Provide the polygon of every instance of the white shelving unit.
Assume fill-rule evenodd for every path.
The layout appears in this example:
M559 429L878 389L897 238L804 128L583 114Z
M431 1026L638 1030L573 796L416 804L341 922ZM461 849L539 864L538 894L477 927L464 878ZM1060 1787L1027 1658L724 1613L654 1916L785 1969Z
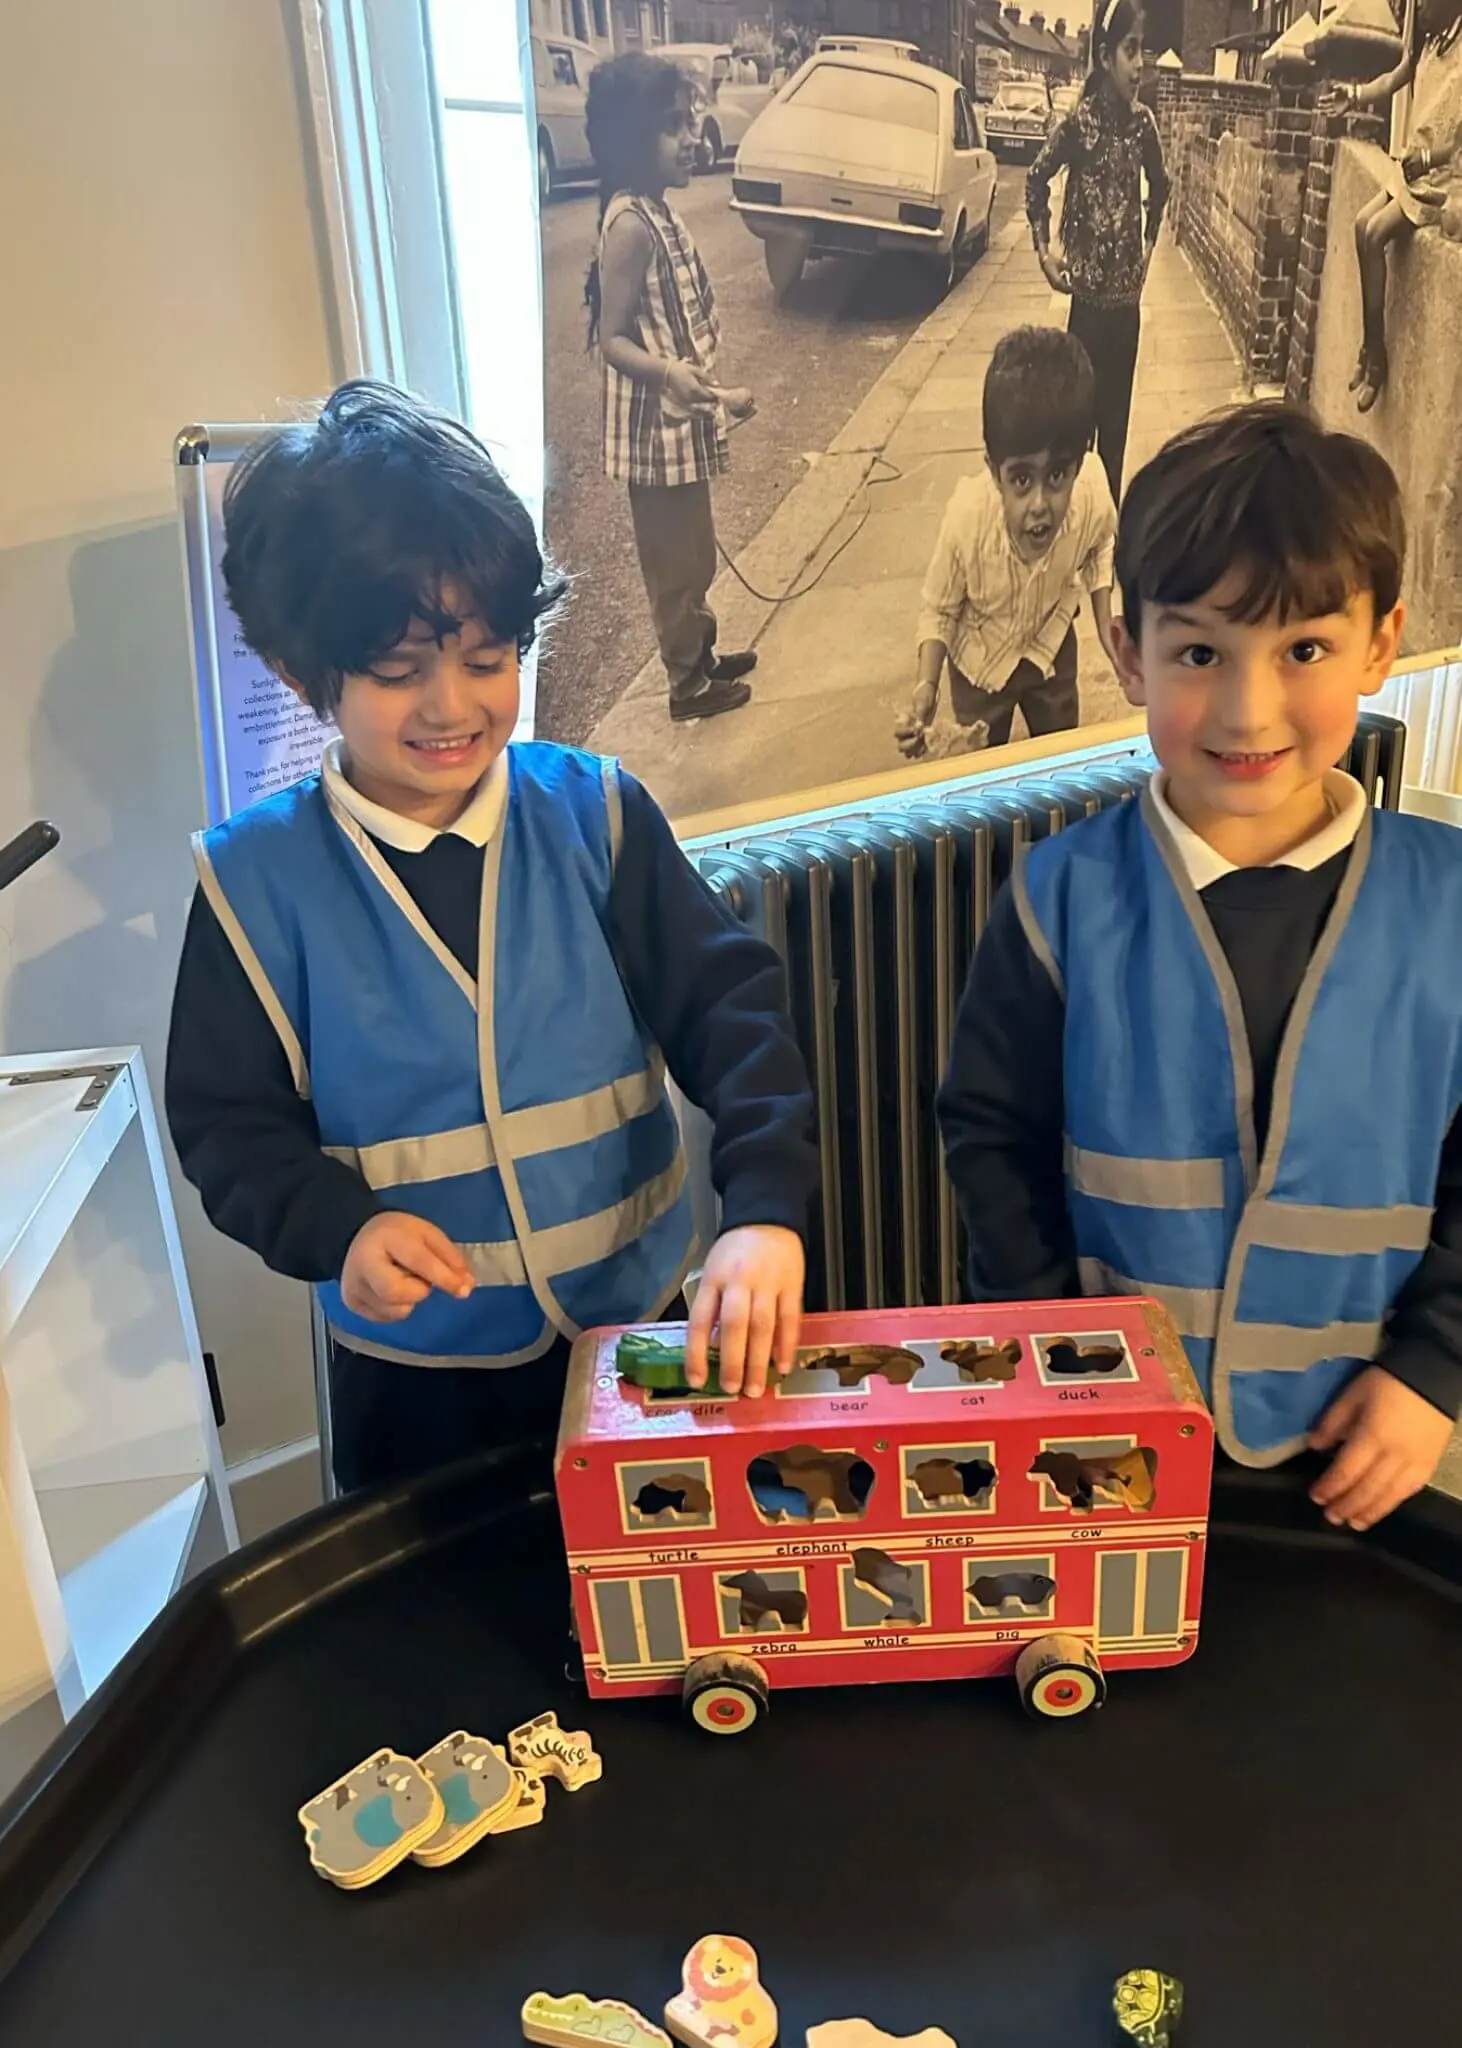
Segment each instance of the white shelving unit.
M192 1569L238 1544L204 1363L141 1052L126 1048L0 1059L0 1795L20 1776L75 1709L100 1685Z

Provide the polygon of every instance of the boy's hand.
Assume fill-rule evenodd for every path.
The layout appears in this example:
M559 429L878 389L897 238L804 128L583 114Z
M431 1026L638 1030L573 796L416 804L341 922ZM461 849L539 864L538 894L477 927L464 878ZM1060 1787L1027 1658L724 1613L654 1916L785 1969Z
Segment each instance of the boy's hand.
M374 1217L355 1235L342 1270L342 1296L348 1309L372 1322L389 1323L402 1321L435 1287L459 1300L469 1297L475 1284L459 1248L436 1226L411 1214L387 1210Z
M713 1327L719 1322L719 1382L725 1392L757 1398L764 1392L770 1363L784 1376L795 1364L801 1317L806 1255L797 1232L781 1226L760 1225L735 1228L718 1238L706 1261L689 1320L686 1347L686 1382L695 1389L707 1384L708 1348Z
M925 752L928 729L933 719L937 701L937 687L923 682L915 688L909 711L895 724L894 735L900 751L906 758L917 759Z
M1452 1423L1436 1407L1381 1367L1371 1366L1349 1383L1328 1409L1309 1439L1311 1448L1322 1451L1341 1446L1328 1470L1311 1489L1311 1497L1333 1525L1367 1530L1428 1483L1452 1434Z

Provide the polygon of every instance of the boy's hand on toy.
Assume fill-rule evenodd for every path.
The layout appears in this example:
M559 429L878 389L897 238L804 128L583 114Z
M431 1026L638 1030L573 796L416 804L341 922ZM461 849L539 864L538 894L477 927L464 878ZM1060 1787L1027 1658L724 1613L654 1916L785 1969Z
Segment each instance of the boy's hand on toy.
M708 1349L713 1329L718 1325L718 1377L722 1391L757 1398L764 1392L771 1364L783 1376L795 1365L801 1318L806 1261L802 1241L795 1231L781 1226L757 1225L734 1228L718 1238L706 1261L688 1322L685 1379L692 1388L704 1387L708 1374Z
M717 391L696 368L689 364L674 360L666 366L664 385L667 395L687 413L702 414L714 412L717 402Z
M1053 290L1065 294L1070 294L1072 287L1068 268L1064 260L1056 256L1047 248L1038 251L1038 258L1042 272Z
M459 1248L434 1224L405 1212L385 1211L372 1218L357 1234L350 1247L342 1272L342 1296L348 1309L372 1322L395 1323L407 1317L435 1288L460 1300L471 1295L475 1282Z
M1333 1402L1308 1440L1313 1450L1339 1449L1327 1472L1311 1488L1311 1497L1333 1525L1367 1530L1428 1483L1452 1434L1452 1424L1440 1410L1380 1366L1372 1366L1357 1376Z

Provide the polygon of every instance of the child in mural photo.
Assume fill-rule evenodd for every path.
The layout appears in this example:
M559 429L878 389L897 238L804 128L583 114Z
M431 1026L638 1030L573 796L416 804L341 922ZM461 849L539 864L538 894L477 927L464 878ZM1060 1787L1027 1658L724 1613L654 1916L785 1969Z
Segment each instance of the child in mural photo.
M948 1168L969 1230L971 1300L1145 1294L1170 1308L1231 1458L1264 1468L1306 1451L1334 1453L1310 1489L1330 1523L1367 1529L1432 1478L1462 1403L1462 900L1462 837L1449 825L1372 808L1362 787L1338 768L1355 734L1360 699L1385 683L1402 627L1403 518L1397 481L1379 453L1294 409L1256 402L1188 428L1136 474L1122 506L1116 550L1119 664L1131 701L1143 705L1158 770L1139 801L1114 807L1034 846L995 905L961 1005L939 1111Z
M749 389L722 389L715 381L720 332L712 284L685 223L666 200L666 192L690 185L696 159L697 123L692 84L678 68L663 58L633 52L599 65L591 75L586 112L589 143L601 181L599 246L586 287L590 345L599 345L603 459L606 476L627 486L637 551L668 688L672 720L700 719L737 709L750 699L754 652L716 652L717 622L706 601L719 564L710 485L729 468L726 422L744 419L755 409Z
M808 1202L817 1171L807 1077L787 1020L781 964L707 890L644 788L614 762L544 742L509 743L519 716L521 659L558 595L526 509L468 430L398 391L361 381L338 389L317 420L256 444L233 469L225 496L227 595L249 645L338 732L319 773L204 833L175 997L165 1086L178 1156L214 1224L281 1273L316 1285L330 1334L334 1471L341 1489L401 1478L493 1443L553 1437L571 1338L583 1327L672 1316L697 1253L686 1162L665 1074L708 1113L721 1224L693 1302L686 1371L704 1384L707 1339L718 1322L721 1384L755 1393L796 1355Z
M1067 329L1084 344L1096 375L1097 447L1115 500L1120 499L1141 320L1140 303L1170 189L1153 114L1136 99L1142 75L1141 17L1131 0L1098 0L1091 33L1091 69L1076 107L1058 119L1026 176L1026 208L1042 270L1054 290L1072 295ZM1053 180L1064 170L1066 182L1060 229L1063 254L1058 260L1051 247L1050 193Z
M944 669L948 667L951 711L967 747L1005 745L1018 708L1032 737L1070 729L1079 723L1076 619L1084 599L1090 603L1098 637L1109 659L1115 660L1110 613L1117 515L1103 466L1091 449L1096 420L1093 369L1086 352L1074 335L1052 328L1024 327L1002 337L994 352L983 389L985 468L959 482L950 500L924 583L917 635L917 679L910 710L894 729L898 748L911 759L928 752Z
M1462 122L1462 74L1447 75L1425 59L1445 57L1462 34L1462 0L1407 0L1401 60L1392 70L1363 86L1345 82L1322 95L1321 106L1332 115L1387 107L1397 93L1414 86L1407 136L1395 138L1392 153L1380 163L1381 188L1356 216L1355 238L1361 286L1362 334L1358 363L1349 387L1361 412L1371 411L1388 382L1389 364L1385 333L1387 253L1419 229L1439 224L1449 197L1447 176L1456 158ZM1442 114L1442 125L1428 125L1434 112Z

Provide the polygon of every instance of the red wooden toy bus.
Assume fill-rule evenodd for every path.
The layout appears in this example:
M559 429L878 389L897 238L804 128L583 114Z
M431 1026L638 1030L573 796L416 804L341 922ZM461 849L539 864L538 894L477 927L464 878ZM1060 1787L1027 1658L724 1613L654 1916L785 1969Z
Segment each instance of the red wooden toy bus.
M1102 1702L1107 1669L1172 1665L1191 1655L1197 1636L1213 1451L1213 1426L1169 1315L1156 1302L1133 1298L808 1316L796 1370L758 1401L638 1385L618 1371L619 1330L587 1332L574 1347L555 1467L586 1686L595 1698L681 1693L696 1722L710 1732L737 1733L760 1717L773 1687L1013 1675L1032 1712L1062 1718ZM680 1344L684 1326L661 1325L642 1335Z

